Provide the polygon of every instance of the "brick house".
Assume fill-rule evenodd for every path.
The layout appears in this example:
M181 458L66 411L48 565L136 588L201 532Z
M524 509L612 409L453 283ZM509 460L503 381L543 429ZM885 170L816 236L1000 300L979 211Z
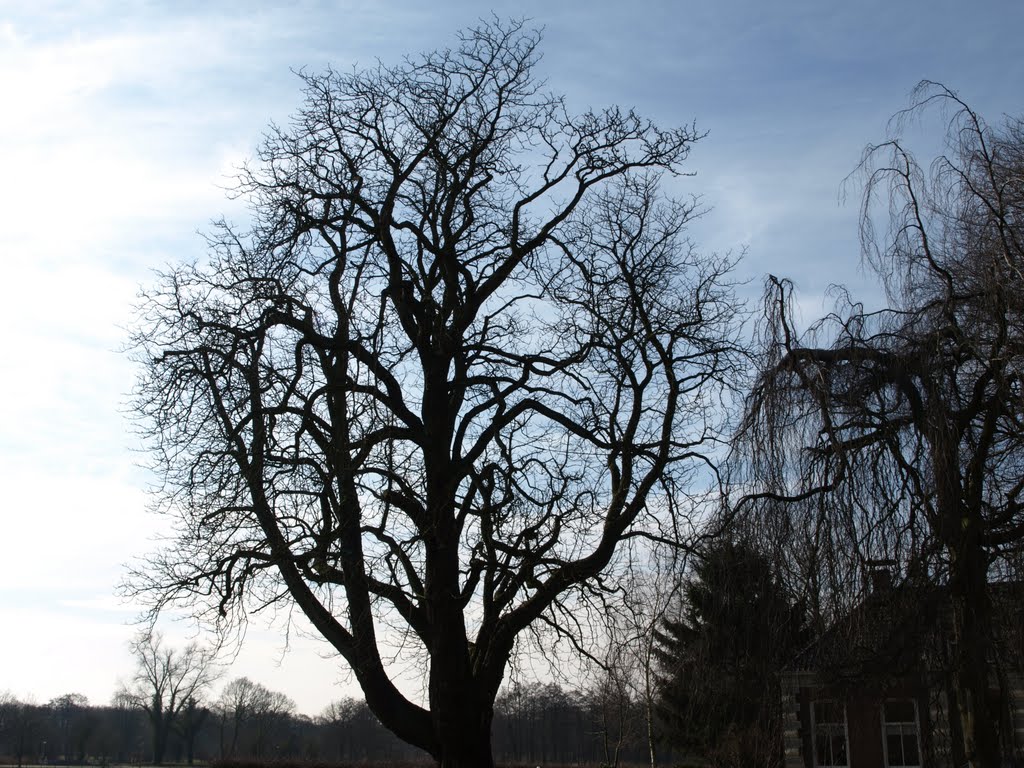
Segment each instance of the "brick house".
M948 717L952 691L948 664L951 630L947 595L942 587L906 584L893 588L886 574L875 572L871 594L795 658L781 676L784 758L786 768L901 768L963 765L963 747L957 719ZM1000 715L998 730L1006 765L1024 765L1024 590L1019 583L990 585L996 626L990 695Z

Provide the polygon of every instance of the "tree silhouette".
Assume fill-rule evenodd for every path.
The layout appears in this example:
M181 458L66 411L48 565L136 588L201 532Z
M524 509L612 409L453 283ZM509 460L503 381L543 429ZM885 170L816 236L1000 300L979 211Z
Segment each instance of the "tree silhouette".
M170 734L180 723L183 712L191 719L195 716L196 701L216 678L218 672L214 666L215 653L196 644L189 644L182 650L167 647L158 633L146 632L136 637L131 647L137 666L133 679L123 692L140 709L144 711L151 726L153 763L158 765L162 764Z
M772 277L766 290L765 362L750 400L746 425L752 477L764 486L746 501L801 505L818 542L815 557L824 573L853 575L864 562L894 559L902 575L946 585L953 619L952 660L954 698L970 766L999 766L998 721L987 696L994 645L989 581L1017 573L1024 536L1024 454L1021 385L1024 368L1024 215L1024 123L1016 118L992 129L950 89L925 81L915 93L916 103L894 125L936 104L949 109L948 151L924 171L898 137L867 150L863 166L867 179L861 231L866 257L887 289L888 307L872 312L842 296L837 310L801 336L793 325L790 283ZM888 226L875 229L879 201Z
M717 765L779 765L782 756L779 672L805 639L803 609L782 583L770 559L749 544L726 538L712 542L701 554L682 591L682 609L678 619L666 618L655 632L655 653L659 663L659 715L668 741L708 757Z
M575 116L533 76L539 37L516 23L491 22L463 34L459 47L352 74L303 74L307 102L288 128L271 128L254 165L242 172L239 192L252 202L253 229L243 234L224 224L211 239L210 260L174 268L143 298L136 341L145 370L135 399L163 477L165 510L179 521L179 539L140 569L132 583L159 608L178 600L229 622L251 607L279 603L296 606L350 665L372 711L389 729L446 765L489 766L493 703L519 633L536 623L579 641L580 618L624 538L679 539L692 482L713 480L718 395L736 377L735 310L725 260L697 255L683 237L695 204L675 202L658 191L663 173L677 174L698 134L691 128L665 130L617 108ZM401 694L386 670L381 645L392 641L425 658L429 704L424 708Z

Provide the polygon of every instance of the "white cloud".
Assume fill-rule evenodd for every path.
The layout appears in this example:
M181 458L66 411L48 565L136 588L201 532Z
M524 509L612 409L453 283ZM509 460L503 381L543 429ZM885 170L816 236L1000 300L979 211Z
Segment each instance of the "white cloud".
M127 646L134 629L120 622L77 616L63 610L12 607L0 599L0 625L5 628L1 649L5 660L17 659L18 663L5 664L3 686L18 696L44 702L69 692L82 692L94 704L106 704L116 689L118 673L128 673L131 669Z
M62 597L81 597L82 593L111 593L122 575L121 564L133 553L143 553L152 548L152 539L164 528L159 518L145 513L147 499L144 492L133 487L128 472L95 472L76 471L77 457L69 456L66 461L47 466L42 462L22 463L7 457L0 483L4 488L1 505L4 510L4 591L36 594L50 602L56 594ZM6 640L0 636L0 649Z

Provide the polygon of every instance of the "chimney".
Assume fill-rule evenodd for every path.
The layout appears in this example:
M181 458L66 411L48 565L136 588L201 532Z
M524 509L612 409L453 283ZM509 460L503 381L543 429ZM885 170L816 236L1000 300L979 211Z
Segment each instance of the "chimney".
M867 578L871 594L887 594L892 591L893 585L893 569L896 565L896 561L891 559L874 559L866 561L867 571Z

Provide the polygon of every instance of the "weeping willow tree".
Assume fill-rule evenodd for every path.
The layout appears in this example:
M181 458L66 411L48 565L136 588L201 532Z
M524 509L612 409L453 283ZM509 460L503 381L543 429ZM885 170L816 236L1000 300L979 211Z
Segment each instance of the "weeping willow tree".
M926 81L915 90L912 107L893 118L894 132L931 109L940 109L946 124L946 151L925 169L898 137L867 148L861 167L865 177L861 232L865 258L885 288L885 307L871 312L842 293L834 311L802 333L793 319L791 283L771 277L765 293L762 367L748 401L741 446L756 490L743 501L748 508L789 512L788 522L802 521L805 562L819 594L839 595L862 564L879 558L898 562L900 575L943 584L951 602L953 707L963 733L965 758L973 767L999 765L998 717L987 697L995 642L990 583L1015 573L1024 541L1024 431L1021 424L1024 347L1024 121L1015 118L991 127L949 88Z

